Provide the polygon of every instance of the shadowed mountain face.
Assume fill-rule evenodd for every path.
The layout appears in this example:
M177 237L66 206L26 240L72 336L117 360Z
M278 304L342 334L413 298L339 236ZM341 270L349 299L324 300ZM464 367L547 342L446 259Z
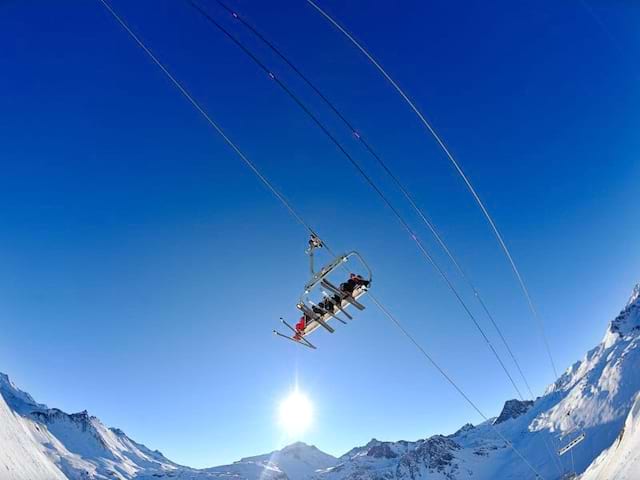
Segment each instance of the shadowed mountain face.
M0 480L102 480L213 479L246 480L459 480L520 479L533 478L533 469L546 479L559 479L568 474L585 472L583 479L611 478L632 480L640 478L640 344L640 285L635 287L627 305L610 324L602 342L572 366L535 401L508 400L497 418L476 426L467 424L451 435L436 435L423 440L386 442L373 439L366 445L354 448L338 459L304 443L296 443L268 454L244 458L230 465L198 470L176 464L161 454L133 441L122 430L109 428L85 411L71 414L37 403L31 396L17 388L6 375L0 373ZM571 455L559 456L556 451L584 433L584 440L571 450ZM527 460L529 466L510 448L505 439Z
M599 456L593 462L581 478L581 480L616 479L617 480L635 480L640 478L640 393L636 398L632 409L627 418L624 426L614 443Z

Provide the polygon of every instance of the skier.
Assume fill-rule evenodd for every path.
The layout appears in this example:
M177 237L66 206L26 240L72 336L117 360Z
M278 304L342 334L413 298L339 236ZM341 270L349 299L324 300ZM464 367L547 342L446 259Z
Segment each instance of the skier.
M352 273L350 275L350 280L352 280L357 284L355 285L361 286L368 287L370 283L370 281L369 280L365 280L361 275Z
M319 306L326 311L331 312L333 312L335 308L334 304L333 304L328 298L323 301L319 303Z
M349 295L352 295L354 290L357 286L361 286L368 287L370 282L366 280L361 276L353 273L351 273L349 279L345 282L340 285L340 290Z
M302 315L299 320L295 325L295 328L296 332L293 338L298 341L302 338L305 329L310 320L306 314Z

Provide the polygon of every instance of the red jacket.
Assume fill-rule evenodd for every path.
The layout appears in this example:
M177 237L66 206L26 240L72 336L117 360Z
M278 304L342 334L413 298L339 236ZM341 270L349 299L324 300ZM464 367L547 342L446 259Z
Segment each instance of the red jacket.
M304 316L300 318L300 320L296 323L295 327L298 332L300 332L304 330L306 326L306 321Z

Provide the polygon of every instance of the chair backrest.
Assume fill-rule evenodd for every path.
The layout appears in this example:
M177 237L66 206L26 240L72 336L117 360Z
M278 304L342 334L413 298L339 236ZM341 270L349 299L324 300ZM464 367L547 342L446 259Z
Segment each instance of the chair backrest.
M340 266L353 259L357 259L362 267L355 270L359 273L365 273L364 279L371 283L372 278L372 274L371 270L360 254L356 251L352 251L342 255L340 255L313 275L309 282L304 287L304 291L300 298L300 302L306 305L309 305L309 296L319 285L322 289L321 283Z
M304 286L304 292L303 296L307 294L325 278L333 272L337 268L348 261L353 258L357 258L366 271L367 273L367 277L363 277L370 282L372 278L372 272L368 265L357 251L352 251L350 252L336 257L333 261L326 265L313 275L309 282Z

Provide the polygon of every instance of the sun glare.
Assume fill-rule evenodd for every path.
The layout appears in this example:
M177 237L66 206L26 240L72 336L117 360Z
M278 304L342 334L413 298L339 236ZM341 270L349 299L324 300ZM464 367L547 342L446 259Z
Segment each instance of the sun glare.
M286 398L280 403L279 410L279 425L290 437L302 434L311 426L313 418L313 407L308 397L296 389Z

